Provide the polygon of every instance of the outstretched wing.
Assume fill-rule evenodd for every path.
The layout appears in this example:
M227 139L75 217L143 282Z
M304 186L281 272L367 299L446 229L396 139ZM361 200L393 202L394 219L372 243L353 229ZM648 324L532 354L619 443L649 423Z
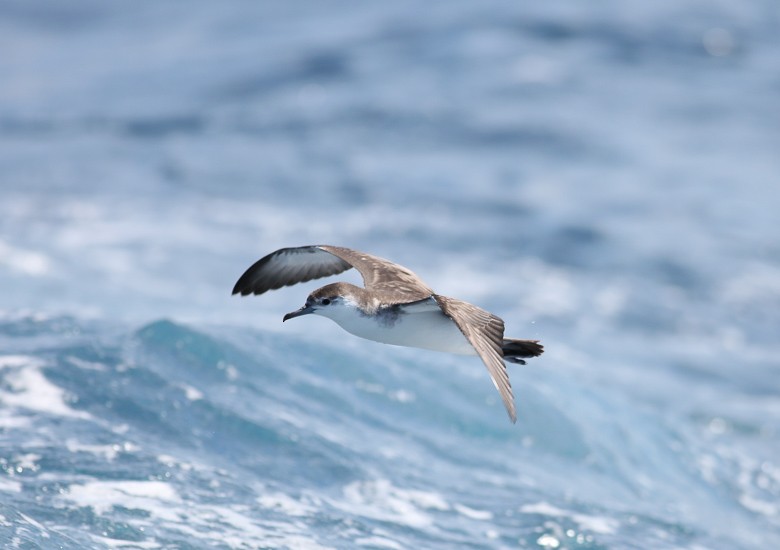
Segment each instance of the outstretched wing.
M408 269L392 262L363 252L341 247L325 245L316 245L281 249L266 256L255 263L240 277L233 290L233 294L261 294L267 291L340 273L354 267L361 273L366 289L377 292L389 291L395 293L404 293L410 302L429 297L433 292L420 278Z
M232 293L244 295L255 294L259 295L268 291L340 273L350 269L353 265L317 246L304 246L293 248L284 248L267 255L248 268L235 284Z
M336 256L350 264L360 272L367 290L380 293L386 291L396 294L403 293L409 302L424 299L431 296L433 292L417 275L407 268L385 259L355 250L335 246L323 245L318 247Z
M463 301L439 295L434 295L443 313L452 319L477 352L487 368L493 382L500 394L508 414L512 422L516 422L516 414L513 393L503 358L502 347L504 328L503 320L478 307Z

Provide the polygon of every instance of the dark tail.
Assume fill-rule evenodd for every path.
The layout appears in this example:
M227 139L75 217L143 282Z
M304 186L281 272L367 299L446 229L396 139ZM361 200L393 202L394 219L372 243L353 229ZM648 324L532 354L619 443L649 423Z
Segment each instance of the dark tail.
M536 357L542 354L544 350L542 345L537 340L504 339L502 348L504 360L512 363L525 364L524 358Z

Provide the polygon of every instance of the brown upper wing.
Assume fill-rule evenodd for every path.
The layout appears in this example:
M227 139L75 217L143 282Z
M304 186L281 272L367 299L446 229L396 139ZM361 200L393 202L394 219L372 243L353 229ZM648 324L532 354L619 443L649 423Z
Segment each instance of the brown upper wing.
M375 292L380 292L404 293L404 300L411 302L429 297L434 293L417 275L407 268L385 259L362 252L337 246L322 245L318 247L337 256L350 264L360 272L366 289Z
M404 299L411 302L431 296L433 292L419 277L405 267L375 256L347 248L325 245L317 245L292 248L284 248L267 255L254 264L240 277L233 290L233 294L261 294L267 291L340 273L354 267L360 272L367 290L382 292L405 293Z
M480 356L488 370L495 387L499 392L511 421L516 423L516 414L513 393L503 358L502 347L504 328L503 320L496 316L478 307L463 301L439 295L434 295L443 313L452 319Z

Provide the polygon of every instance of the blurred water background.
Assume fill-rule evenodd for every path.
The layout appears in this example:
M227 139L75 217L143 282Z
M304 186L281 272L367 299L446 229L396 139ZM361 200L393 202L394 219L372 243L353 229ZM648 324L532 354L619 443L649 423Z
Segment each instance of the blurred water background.
M399 548L780 548L780 153L780 4L766 1L546 2L131 2L10 0L0 4L0 542L3 548ZM277 248L318 242L363 249L411 267L439 292L477 303L506 319L508 336L542 339L547 352L524 367L510 366L520 419L512 426L479 360L385 346L351 337L323 318L281 324L281 315L298 307L319 281L249 299L229 296L235 279L256 259Z

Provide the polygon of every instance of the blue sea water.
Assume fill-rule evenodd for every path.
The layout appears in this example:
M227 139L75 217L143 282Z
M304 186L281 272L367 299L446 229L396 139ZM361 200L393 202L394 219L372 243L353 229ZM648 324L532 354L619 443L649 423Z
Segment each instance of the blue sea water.
M780 548L780 224L780 9L775 1L522 2L128 2L11 0L0 4L0 547L23 549L376 548L721 549ZM299 307L318 281L248 299L229 296L235 280L255 259L282 246L334 243L365 250L409 266L439 292L481 305L506 319L507 336L540 339L547 349L541 358L509 367L518 407L518 424L510 424L484 368L477 359L387 346L353 338L322 317L281 323L282 315Z

